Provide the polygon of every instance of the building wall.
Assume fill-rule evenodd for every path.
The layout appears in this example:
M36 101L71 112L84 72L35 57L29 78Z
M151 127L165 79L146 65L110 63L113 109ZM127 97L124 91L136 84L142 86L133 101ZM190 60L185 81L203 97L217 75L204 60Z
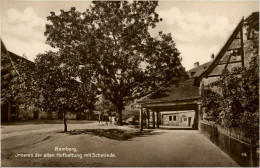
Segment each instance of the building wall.
M259 38L259 32L252 29L250 30L247 25L243 27L243 36L244 64L245 67L248 68L254 52L255 50L253 41ZM232 50L235 52L237 51L237 54L232 55L230 58L230 62L238 61L242 61L242 52L241 47L240 32L239 32L237 36L233 41L224 55L218 63L225 63L227 62ZM200 83L200 92L202 88L202 87L208 85L213 82L217 81L220 77L219 76L211 77L211 75L221 75L225 67L225 64L221 65L217 65L213 70L208 76L203 78ZM229 64L227 65L227 69L230 70L235 67L242 67L242 62L237 62L239 63L235 63ZM215 87L211 89L214 90L212 91L219 92L219 88ZM201 115L205 116L205 113Z
M162 125L173 126L189 126L189 119L190 121L190 128L193 125L194 121L195 111L191 110L193 111L173 111L161 112L161 121ZM173 120L171 121L170 122L170 117ZM173 119L177 118L176 119L176 120Z
M247 167L252 167L259 166L259 152L257 152L259 149L259 144L252 141L246 137L241 133L237 132L237 131L222 127L212 122L213 123L204 121L200 121L199 127L200 126L199 130L210 138L210 140L214 143L221 149L234 159L240 166ZM244 64L245 67L248 68L252 57L255 50L254 45L254 40L259 38L258 35L258 31L248 29L248 26L244 26L243 28ZM219 63L225 63L230 54L230 49L235 49L241 47L241 41L239 42L240 35L238 35L236 39L234 39L231 45L222 58ZM219 79L219 77L206 77L201 80L200 86L200 90L202 86L206 86L211 83ZM208 75L220 75L223 69L223 65L217 67ZM243 63L236 63L227 65L227 69L231 70L234 67L241 67ZM241 53L240 53L230 59L231 62L241 60ZM206 117L205 109L202 109L202 119ZM213 88L213 90L218 92L218 88ZM252 38L252 33L254 35ZM247 31L250 30L250 32Z
M254 34L254 37L251 36L253 35L248 36L249 32L248 31L248 26L244 26L243 29L243 37L244 61L244 65L245 67L249 67L249 63L251 60L254 50L253 40L256 38L257 40L259 35L257 31L253 30L250 30L250 34ZM218 63L226 63L232 51L233 53L229 62L240 61L242 61L242 57L241 56L242 50L238 49L241 48L241 40L236 38L240 38L240 31L237 36L233 41L224 55ZM221 65L217 65L214 69L209 75L221 75L221 74L225 67L225 64ZM201 83L205 86L219 79L219 77L208 77L202 79ZM227 69L230 70L235 67L241 67L243 63L239 62L237 63L228 64Z
M62 119L63 117L63 116L61 113L60 115L58 111L49 112L41 111L39 113L38 119ZM66 115L66 119L86 119L87 118L86 115L82 117L80 113L73 113L67 112ZM80 118L79 117L80 115Z

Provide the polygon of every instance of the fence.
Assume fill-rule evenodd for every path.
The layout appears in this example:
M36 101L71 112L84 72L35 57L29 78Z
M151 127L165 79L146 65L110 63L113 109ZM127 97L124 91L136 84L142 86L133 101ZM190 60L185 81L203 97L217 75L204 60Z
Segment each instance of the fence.
M235 161L241 166L246 167L255 167L259 165L259 156L258 149L259 151L259 146L258 142L255 142L248 138L232 130L224 128L220 126L213 123L209 123L204 121L200 121L200 132L204 133L210 140L226 153Z

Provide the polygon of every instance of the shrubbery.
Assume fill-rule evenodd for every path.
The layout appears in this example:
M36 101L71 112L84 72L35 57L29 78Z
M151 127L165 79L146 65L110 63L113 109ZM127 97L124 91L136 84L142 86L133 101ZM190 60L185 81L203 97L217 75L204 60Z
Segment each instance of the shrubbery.
M204 108L207 115L207 120L215 121L216 123L228 128L232 128L236 130L242 131L246 136L251 138L258 139L259 137L259 61L258 46L257 50L253 52L253 56L251 60L250 64L248 68L243 67L235 68L229 71L230 70L225 69L222 73L221 77L216 81L202 88L202 107ZM216 86L219 90L215 92L211 89Z

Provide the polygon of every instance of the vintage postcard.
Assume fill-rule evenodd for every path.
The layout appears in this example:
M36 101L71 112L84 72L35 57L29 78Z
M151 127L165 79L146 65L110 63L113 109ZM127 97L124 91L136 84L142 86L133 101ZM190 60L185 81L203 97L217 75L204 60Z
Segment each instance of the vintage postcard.
M57 0L53 1L1 0L1 17L1 167L259 167L259 1L82 1Z

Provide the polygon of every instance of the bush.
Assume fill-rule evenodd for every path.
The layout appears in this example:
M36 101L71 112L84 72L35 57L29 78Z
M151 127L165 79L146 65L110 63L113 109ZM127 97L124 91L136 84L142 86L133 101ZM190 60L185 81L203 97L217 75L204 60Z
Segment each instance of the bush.
M215 121L217 123L228 128L233 128L240 131L244 132L246 136L250 138L259 139L259 58L258 51L259 50L255 51L248 68L241 67L230 70L224 70L221 75L220 79L202 88L202 107L204 108L207 115L207 120ZM219 88L219 92L214 91L212 90L213 86Z

